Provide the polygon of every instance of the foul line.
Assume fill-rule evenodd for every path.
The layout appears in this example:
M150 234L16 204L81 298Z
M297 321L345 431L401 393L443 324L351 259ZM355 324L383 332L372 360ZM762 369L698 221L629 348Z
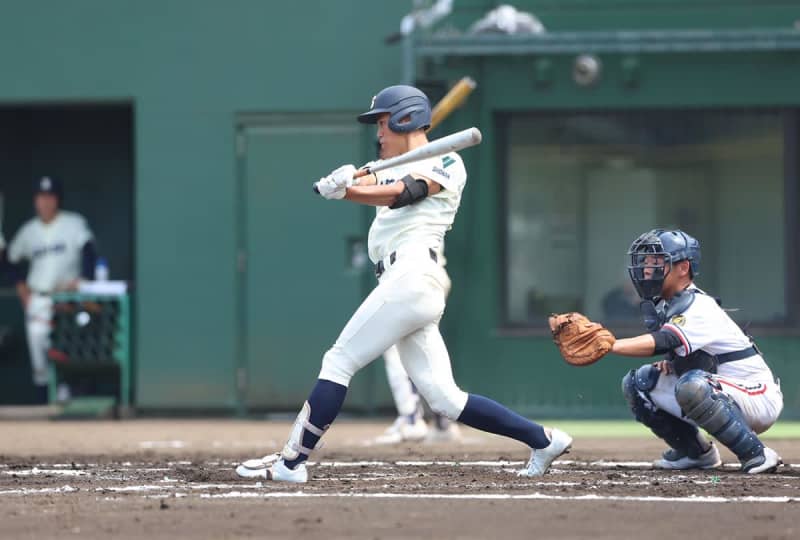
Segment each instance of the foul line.
M583 495L570 496L535 493L531 494L446 494L424 493L324 493L289 492L273 492L261 493L233 491L227 493L215 494L201 494L200 497L214 499L223 498L355 498L396 499L440 499L463 500L548 500L571 501L606 501L629 502L686 502L695 503L699 502L716 503L746 502L779 503L800 502L800 498L792 497L716 497L698 496L676 497L641 496L617 496Z

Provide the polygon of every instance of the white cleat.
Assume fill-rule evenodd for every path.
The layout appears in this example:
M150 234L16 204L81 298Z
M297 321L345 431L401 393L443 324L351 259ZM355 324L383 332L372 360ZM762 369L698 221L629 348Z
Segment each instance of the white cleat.
M532 450L531 457L526 468L519 471L517 475L532 477L545 475L553 461L563 454L568 452L572 445L573 439L567 434L553 427L550 436L551 443L546 448Z
M451 422L444 428L435 427L429 428L425 441L429 443L440 443L460 441L461 439L461 432L459 427L455 422Z
M243 478L298 483L306 483L308 480L308 475L305 463L299 464L295 469L291 469L286 466L280 455L274 454L263 458L251 459L244 462L237 466L236 471L237 475Z
M408 441L413 442L424 440L428 432L428 426L422 417L415 415L413 421L406 416L401 416L397 417L393 424L386 429L384 433L374 439L374 444L397 444Z
M668 470L680 470L699 469L704 470L718 468L722 463L721 457L716 447L713 443L707 451L696 458L692 458L680 451L671 448L664 452L662 458L653 462L653 467L657 469Z
M778 466L783 464L782 458L773 450L765 446L763 456L758 456L758 459L751 460L742 466L743 471L749 474L757 474L767 472L777 472Z

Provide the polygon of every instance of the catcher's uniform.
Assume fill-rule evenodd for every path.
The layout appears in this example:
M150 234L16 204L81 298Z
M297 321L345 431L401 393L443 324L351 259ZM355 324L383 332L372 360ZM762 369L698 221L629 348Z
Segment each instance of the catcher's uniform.
M93 240L93 236L84 218L77 213L61 210L51 222L45 224L40 218L34 218L25 223L8 246L8 259L13 265L25 259L31 262L26 282L31 291L31 296L26 309L26 328L32 367L34 384L38 386L46 386L48 379L46 351L49 346L50 323L52 316L53 303L50 294L62 286L81 277L82 253L83 247L89 242Z
M757 433L761 433L774 424L783 408L783 398L778 381L751 340L720 306L715 299L693 286L688 294L694 294L694 299L685 311L671 316L661 329L673 333L681 343L671 354L684 359L697 351L702 351L716 357L719 362L716 375L709 373L708 380L716 392L723 392L732 398L741 410L748 425ZM675 387L679 377L674 374L666 375L662 373L654 389L650 391L649 398L655 406L681 419L683 414L675 396Z
M392 183L409 174L427 178L441 185L442 190L414 204L400 208L378 207L368 235L368 251L375 268L378 284L353 315L332 347L325 354L319 378L347 386L355 373L395 344L405 370L433 411L455 419L462 411L469 397L454 382L448 353L439 331L438 323L444 311L449 278L438 261L438 254L446 233L451 227L460 203L467 176L461 157L456 153L448 154L383 171L377 174L379 184Z

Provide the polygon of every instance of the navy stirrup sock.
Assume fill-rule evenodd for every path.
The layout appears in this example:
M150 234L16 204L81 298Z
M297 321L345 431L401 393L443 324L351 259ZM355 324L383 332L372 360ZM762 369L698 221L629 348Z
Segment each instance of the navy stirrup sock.
M335 419L343 404L348 387L326 380L318 379L307 401L310 407L309 423L322 430L326 429ZM314 449L320 437L305 429L302 439L302 446L310 449ZM307 455L301 453L296 459L284 462L287 467L293 469L299 464L308 459Z
M546 435L542 426L525 418L502 405L488 398L474 394L469 394L467 404L457 420L471 427L491 433L505 436L524 443L533 448L539 449L549 446L550 442Z

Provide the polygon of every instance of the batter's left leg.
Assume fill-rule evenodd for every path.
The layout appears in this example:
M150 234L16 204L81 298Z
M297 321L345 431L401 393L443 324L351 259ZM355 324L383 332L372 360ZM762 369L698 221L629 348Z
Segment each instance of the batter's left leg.
M527 467L521 473L531 477L544 474L554 459L569 449L573 439L561 431L553 429L549 438L542 426L523 417L491 399L475 394L467 394L458 387L453 378L450 359L437 324L431 324L399 341L397 346L402 360L410 377L433 411L477 429L515 439L535 450Z

